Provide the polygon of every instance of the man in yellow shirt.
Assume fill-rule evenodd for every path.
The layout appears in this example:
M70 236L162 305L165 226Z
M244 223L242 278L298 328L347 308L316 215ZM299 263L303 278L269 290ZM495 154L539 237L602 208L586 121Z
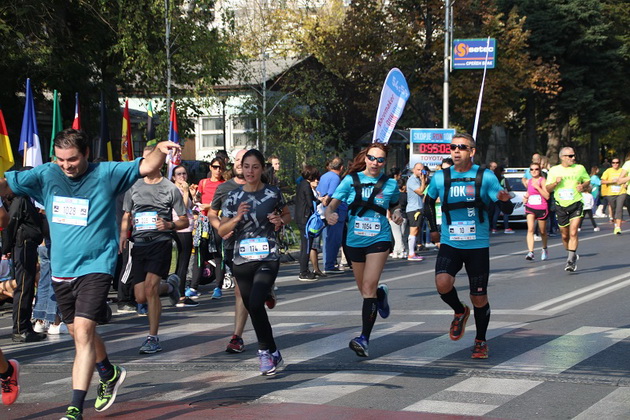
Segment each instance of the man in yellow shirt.
M578 247L578 229L583 213L582 192L590 183L590 177L584 167L575 163L575 151L570 147L563 147L559 154L561 163L551 168L548 173L546 184L547 192L554 192L554 198L556 205L556 214L562 237L563 244L568 252L568 256L565 271L574 272L577 268L576 261L580 258L576 252Z

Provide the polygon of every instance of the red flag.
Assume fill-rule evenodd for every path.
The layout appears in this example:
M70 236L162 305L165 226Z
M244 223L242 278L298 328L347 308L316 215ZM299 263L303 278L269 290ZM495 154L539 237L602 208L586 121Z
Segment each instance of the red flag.
M79 96L78 92L76 93L75 94L75 107L74 118L72 126L72 129L79 130L81 130L80 108L79 103Z
M171 106L169 122L169 135L168 140L179 144L179 136L175 101L173 101ZM166 158L167 164L167 177L169 180L172 176L173 169L177 166L181 164L181 151L170 151Z
M130 117L129 115L128 100L126 100L123 115L122 127L121 148L121 155L122 161L132 161L134 158L131 131Z
M4 172L8 170L15 165L14 158L11 145L8 134L2 109L0 109L0 177L4 177Z

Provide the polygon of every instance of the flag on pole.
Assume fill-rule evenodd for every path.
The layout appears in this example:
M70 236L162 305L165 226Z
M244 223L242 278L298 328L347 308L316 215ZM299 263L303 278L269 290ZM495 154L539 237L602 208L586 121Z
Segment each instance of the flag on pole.
M392 68L387 76L382 89L373 134L373 142L383 143L387 144L399 118L402 115L406 102L410 96L410 92L405 78L401 71L397 68Z
M99 141L99 145L97 153L96 158L106 159L108 161L113 161L113 155L110 135L109 131L107 113L106 104L104 94L101 90L101 98L100 107L101 121Z
M75 94L75 107L74 118L72 126L72 129L79 130L81 130L80 108L79 101L79 95L77 91Z
M122 127L121 148L121 155L122 161L132 161L134 158L131 131L130 117L129 115L128 100L126 100L123 115Z
M148 118L147 123L147 146L151 146L157 143L156 139L155 130L155 123L153 117L153 112L152 103L153 102L149 101L147 111Z
M61 113L59 99L59 95L57 90L54 90L53 107L53 111L52 128L51 135L49 156L51 159L51 161L54 160L55 155L54 150L54 139L57 133L63 130L63 126Z
M23 165L28 166L35 167L43 163L36 119L33 95L31 88L30 79L27 79L26 88L26 99L22 126L20 138L19 150L23 156Z
M179 144L179 135L177 119L175 101L173 101L171 105L170 115L169 122L169 133L168 140ZM171 179L173 170L175 167L181 164L181 152L177 151L170 151L166 158L167 164L167 178Z
M15 163L6 125L3 113L0 107L0 177L4 177L4 173L12 167Z

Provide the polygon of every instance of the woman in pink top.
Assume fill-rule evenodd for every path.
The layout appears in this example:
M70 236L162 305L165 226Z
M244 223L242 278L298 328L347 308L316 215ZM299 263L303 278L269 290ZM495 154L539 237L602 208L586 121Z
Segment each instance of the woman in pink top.
M546 225L548 214L548 205L547 201L550 196L549 192L545 189L545 180L541 173L541 166L537 163L531 163L529 168L532 178L528 180L527 191L524 196L525 208L528 230L526 239L528 250L526 257L527 260L534 260L534 238L535 224L537 219L542 242L542 251L541 260L545 261L548 257L547 246L547 234Z

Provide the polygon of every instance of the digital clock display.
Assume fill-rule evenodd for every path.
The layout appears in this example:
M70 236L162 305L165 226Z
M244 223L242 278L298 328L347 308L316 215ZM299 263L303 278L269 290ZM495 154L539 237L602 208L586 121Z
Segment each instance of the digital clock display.
M450 154L450 143L413 143L413 150L412 148L414 154Z

